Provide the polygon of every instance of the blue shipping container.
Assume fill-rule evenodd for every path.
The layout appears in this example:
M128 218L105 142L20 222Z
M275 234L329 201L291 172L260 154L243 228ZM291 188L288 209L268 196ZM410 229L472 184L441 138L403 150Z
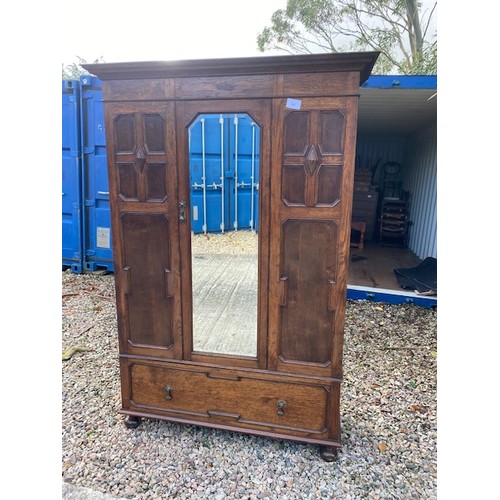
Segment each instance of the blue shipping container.
M80 78L81 98L81 132L82 158L83 220L83 265L85 270L94 271L99 269L114 270L113 261L107 164L105 129L101 82L98 78L83 74Z
M80 124L80 99L79 82L75 80L64 80L62 84L62 262L63 268L70 268L75 273L81 273L83 264L82 247L82 214L81 210L82 202L81 167Z
M258 204L260 141L260 129L247 114L205 114L197 117L190 129L189 147L191 194L191 228L194 233L205 233L238 230L258 230Z

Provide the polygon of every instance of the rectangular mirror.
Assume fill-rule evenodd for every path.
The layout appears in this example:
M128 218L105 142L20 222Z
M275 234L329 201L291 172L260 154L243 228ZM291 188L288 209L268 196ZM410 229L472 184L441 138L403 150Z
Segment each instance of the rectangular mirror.
M191 207L193 320L193 351L198 352L257 357L258 265L258 233L260 128L248 114L233 113L199 115L189 128L189 162Z

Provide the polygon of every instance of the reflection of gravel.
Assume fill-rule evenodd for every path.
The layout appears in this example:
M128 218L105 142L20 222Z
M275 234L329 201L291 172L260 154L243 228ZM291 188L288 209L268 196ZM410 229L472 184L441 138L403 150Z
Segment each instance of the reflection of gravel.
M258 233L250 231L236 231L238 232L217 233L204 235L202 234L192 234L192 254L202 253L231 254L258 254Z
M136 431L126 429L118 412L120 408L120 389L113 275L78 275L66 271L62 274L63 290L63 350L78 345L89 347L91 351L77 353L62 365L63 397L63 443L62 468L64 481L121 497L137 499L196 498L296 499L313 498L364 499L435 499L436 494L436 311L411 305L390 305L348 301L345 330L344 379L341 404L343 449L337 462L327 463L321 460L316 446L146 419Z

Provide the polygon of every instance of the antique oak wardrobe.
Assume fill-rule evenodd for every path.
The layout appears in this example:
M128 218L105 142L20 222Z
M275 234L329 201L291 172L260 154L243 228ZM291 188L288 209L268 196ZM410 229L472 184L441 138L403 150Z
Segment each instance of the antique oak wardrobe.
M188 61L91 64L83 66L102 80L107 148L119 338L122 403L126 426L134 428L145 417L318 444L323 460L333 460L341 443L339 404L342 375L342 357L359 88L368 77L379 53L375 52L195 60ZM194 339L192 231L190 136L197 120L212 115L243 117L258 128L258 200L259 218L254 351L248 353L201 350ZM212 332L229 338L229 332Z

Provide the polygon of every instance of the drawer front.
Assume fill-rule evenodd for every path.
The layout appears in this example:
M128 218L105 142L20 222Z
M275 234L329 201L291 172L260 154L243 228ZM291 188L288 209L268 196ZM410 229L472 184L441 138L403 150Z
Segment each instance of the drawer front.
M243 427L258 428L279 432L290 432L296 435L314 435L318 437L328 436L328 414L330 389L328 385L282 381L271 381L245 374L198 369L194 370L133 362L128 369L129 403L131 409L153 413L158 412L176 417Z

